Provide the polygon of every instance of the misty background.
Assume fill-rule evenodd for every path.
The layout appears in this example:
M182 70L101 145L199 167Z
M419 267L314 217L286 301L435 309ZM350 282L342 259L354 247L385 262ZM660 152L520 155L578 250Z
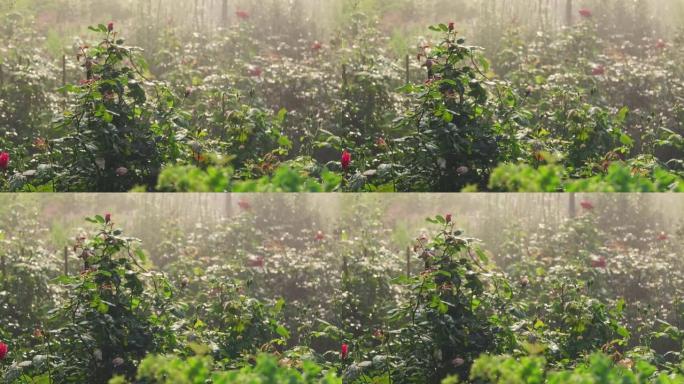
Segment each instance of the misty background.
M14 14L16 18L32 24L56 56L73 44L73 40L87 37L87 25L114 21L132 42L153 50L156 38L166 35L171 39L196 32L220 34L221 29L229 28L239 23L241 12L246 12L262 35L291 43L301 39L317 39L326 43L349 25L354 15L361 13L377 20L378 27L391 42L394 53L400 55L414 51L420 36L426 34L428 25L443 22L454 21L467 39L492 51L507 31L516 30L529 34L550 32L579 22L579 9L589 8L600 23L601 36L635 42L645 38L663 38L673 36L681 27L684 16L684 2L677 0L393 0L268 0L256 2L249 0L5 0L0 11Z
M681 213L684 209L684 196L655 194L385 194L381 195L337 194L59 194L27 195L23 194L0 195L0 216L5 218L0 228L6 238L18 238L30 242L45 239L44 246L53 250L56 257L61 257L61 248L72 245L75 237L84 230L94 230L95 226L85 222L83 218L111 213L114 222L128 235L141 239L145 248L152 248L169 239L169 226L178 237L188 237L199 228L211 232L225 230L224 224L248 216L253 230L262 233L278 233L280 227L292 232L315 233L319 231L335 238L344 236L340 228L349 228L351 222L356 229L372 224L392 236L383 240L394 252L400 252L414 243L416 238L437 228L425 220L430 216L452 214L458 227L464 229L466 235L482 240L486 248L496 254L510 239L511 231L528 236L536 233L557 231L572 216L597 215L597 225L603 230L626 235L630 233L667 233L673 236L684 231ZM27 233L18 223L24 219L36 220L42 230L40 235ZM588 202L592 209L582 208Z

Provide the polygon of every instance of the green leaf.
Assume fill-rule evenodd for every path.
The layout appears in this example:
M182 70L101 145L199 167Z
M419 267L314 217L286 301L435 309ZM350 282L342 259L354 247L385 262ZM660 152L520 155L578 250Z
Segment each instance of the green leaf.
M488 258L486 254L482 249L478 248L476 248L475 251L481 261L486 264L487 262L488 264Z
M447 304L443 301L440 300L438 304L438 310L441 314L445 314L448 312L448 308Z
M482 68L481 68L484 73L488 73L490 69L490 65L489 61L483 56L481 54L479 57L479 63Z
M286 338L286 339L290 338L290 334L288 330L283 326L282 325L278 325L276 329L276 333L277 333L284 338Z
M105 314L108 312L109 306L102 301L98 302L97 311L101 313L101 314Z
M278 142L279 146L283 147L284 148L291 149L293 146L291 140L286 136L283 135L279 137Z
M279 298L276 302L275 307L274 305L274 310L276 313L280 313L282 310L285 304L285 300L283 298Z
M628 146L628 147L632 147L634 144L634 140L628 135L623 133L620 137L620 140L622 144Z
M627 107L623 107L618 113L616 117L617 122L620 124L624 123L627 117L629 112L629 108Z
M134 253L142 262L146 262L147 261L147 257L145 253L141 248L137 248L134 252Z
M630 333L625 327L621 326L617 328L617 333L621 336L625 338L629 338L630 337Z
M280 109L277 115L277 122L282 123L284 122L287 116L288 111L284 108L283 108L281 109Z
M440 23L442 24L434 25L430 26L429 29L436 32L448 32L448 27L446 24Z
M449 123L453 121L453 116L450 112L445 110L442 114L442 117L445 122Z
M130 303L131 309L133 309L134 310L138 308L141 302L140 298L134 297L131 299L131 305Z

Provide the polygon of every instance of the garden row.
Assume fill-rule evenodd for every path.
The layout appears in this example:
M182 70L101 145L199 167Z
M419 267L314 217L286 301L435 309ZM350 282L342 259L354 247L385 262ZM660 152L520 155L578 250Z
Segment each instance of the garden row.
M358 14L328 42L310 40L283 41L265 36L246 12L239 15L239 25L211 34L187 34L171 29L150 32L145 51L126 45L115 23L92 28L101 41L76 44L71 55L56 63L41 49L41 41L27 21L15 15L5 15L3 57L0 75L0 190L21 191L445 191L681 191L684 119L681 39L669 41L652 38L626 43L617 37L603 36L590 9L581 9L581 21L573 27L530 37L512 30L486 58L482 50L467 45L454 23L437 24L419 45L417 55L398 58L387 51L388 43L373 20Z
M235 382L395 382L554 383L571 382L684 383L681 353L684 346L681 261L682 233L668 233L629 218L619 225L604 226L597 210L618 208L635 211L643 209L626 203L600 208L595 201L582 201L580 214L557 229L545 228L528 235L512 226L491 251L456 228L452 214L430 218L431 229L417 237L409 250L398 249L390 240L392 232L374 217L362 217L359 212L373 212L363 205L350 208L348 220L341 221L333 234L301 226L296 215L266 218L255 215L248 200L240 203L242 213L221 223L184 232L173 222L159 224L165 240L148 247L125 235L110 213L88 219L92 228L77 235L67 250L54 250L34 213L18 208L5 220L0 291L0 376L4 382L174 383Z

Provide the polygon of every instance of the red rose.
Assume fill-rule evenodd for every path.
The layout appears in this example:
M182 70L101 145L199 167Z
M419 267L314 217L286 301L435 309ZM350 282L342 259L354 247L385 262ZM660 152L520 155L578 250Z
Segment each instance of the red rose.
M0 153L0 170L7 170L8 166L9 168L10 157L9 153L5 152L1 152L3 153Z
M115 23L112 22L108 23L107 28L109 32L112 32L114 29L114 24Z
M253 268L263 268L265 264L265 260L263 256L257 256L252 258L248 259L247 264L248 267Z
M250 66L248 69L249 76L254 77L260 77L262 74L262 70L260 67L256 66Z
M452 219L452 214L447 214L445 217L447 225L449 223L451 223Z
M666 42L662 39L658 39L658 41L656 43L655 47L660 50L665 49L667 46Z
M453 32L455 29L455 24L454 22L450 22L448 25L448 29Z
M583 8L579 10L579 13L582 17L587 18L591 18L592 16L593 15L591 10L587 8Z
M605 257L602 256L595 260L592 260L591 262L591 266L594 268L598 268L602 269L607 267L607 262L605 258Z
M315 51L321 50L323 47L322 43L318 42L320 41L316 41L311 45L311 49Z
M664 241L668 240L669 237L667 233L663 232L661 232L658 236L658 240L660 241Z
M105 221L106 223L110 223L111 221L111 213L106 213L105 216Z
M349 350L349 346L345 343L344 342L341 346L341 351L340 356L342 360L344 360L348 358Z
M0 342L0 361L5 359L7 355L9 350L8 345L2 342Z
M249 210L251 207L251 205L248 200L242 199L238 202L238 205L241 209L245 210Z
M321 241L325 239L325 235L324 232L319 230L316 234L315 240Z
M605 75L606 70L604 65L598 65L592 68L592 75L595 76L601 76Z
M246 20L250 18L250 16L249 12L243 10L239 10L235 13L238 18L242 20Z
M341 163L342 167L346 172L349 168L351 163L352 157L351 158L351 153L346 150L344 150L341 157Z
M581 202L580 203L581 207L586 210L592 210L594 209L594 205L589 201L585 200Z

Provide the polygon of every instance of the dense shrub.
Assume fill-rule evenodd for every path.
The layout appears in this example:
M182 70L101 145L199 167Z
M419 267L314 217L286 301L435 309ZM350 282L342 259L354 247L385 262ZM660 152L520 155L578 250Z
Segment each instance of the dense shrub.
M93 47L83 46L78 56L85 71L85 77L80 84L67 86L65 90L69 92L74 103L70 108L57 122L55 128L64 134L54 142L46 158L53 174L52 184L59 190L126 191L137 185L153 186L163 164L175 162L184 151L180 144L187 136L182 113L175 108L176 98L163 84L153 83L146 79L146 64L136 53L135 48L125 46L112 24L99 26L93 29L104 36L102 42Z
M59 360L53 363L59 368L49 372L51 380L59 382L84 381L95 383L106 383L115 374L134 377L139 360L149 353L155 351L162 352L175 345L175 337L170 331L170 326L173 321L170 284L162 276L147 271L144 266L146 259L144 252L135 243L135 239L124 237L121 230L115 228L109 213L105 217L97 216L90 220L100 226L99 231L91 237L79 237L74 248L83 262L83 268L79 276L60 278L60 283L65 284L68 296L60 308L56 311L52 329L44 336L51 340L49 353Z

